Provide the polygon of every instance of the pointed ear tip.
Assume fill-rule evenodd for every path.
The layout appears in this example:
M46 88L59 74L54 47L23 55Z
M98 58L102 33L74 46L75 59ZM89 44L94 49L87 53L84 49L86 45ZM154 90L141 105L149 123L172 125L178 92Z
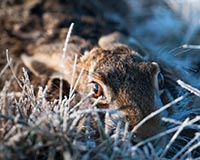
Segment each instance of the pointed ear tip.
M103 50L102 49L101 47L93 47L90 51L89 53L95 52L99 50Z
M157 62L153 62L151 63L157 67L159 67L159 64Z
M154 62L151 63L157 65L157 62L152 61Z
M29 56L26 54L22 54L20 57L23 63L34 75L38 76L40 74L41 73L39 72L44 70L44 66L41 66L40 62L39 64L38 61L35 60L34 57Z
M23 62L26 63L30 61L31 61L31 57L25 54L22 54L20 57Z

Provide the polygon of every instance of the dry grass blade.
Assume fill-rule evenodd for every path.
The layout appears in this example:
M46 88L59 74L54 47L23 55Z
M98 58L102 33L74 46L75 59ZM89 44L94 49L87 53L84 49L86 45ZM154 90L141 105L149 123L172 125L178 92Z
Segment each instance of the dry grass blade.
M68 33L65 40L63 51L62 58L61 67L63 67L64 69L65 65L64 67L64 62L66 57L66 53L68 45L69 40L73 29L74 23L70 23L72 24L70 25Z
M200 141L197 142L197 143L193 145L181 156L180 160L182 160L186 159L187 156L191 154L192 151L199 147L200 147ZM198 158L199 158L199 157L198 156Z
M71 92L71 97L73 95L78 85L78 83L79 83L81 78L84 71L84 68L82 68L80 73L77 79L73 88Z
M9 53L7 48L6 52L7 64L8 64L10 69L12 73L12 74L17 82L17 83L22 90L23 90L24 94L26 94L26 96L27 96L31 99L31 103L34 103L34 100L31 94L31 97L24 88L22 84L17 77L14 70L11 61L12 63L12 59L9 58ZM29 81L27 72L26 72L24 68L22 68L24 73L25 79L25 80Z
M191 86L192 85L187 84L184 82L180 80L177 80L177 83L182 87L194 94L198 96L199 98L200 96L200 90L198 90L198 89Z
M175 160L179 158L177 157L180 157L184 152L185 154L186 150L190 148L195 141L199 141L198 140L200 136L200 133L196 133L195 137L189 142L186 144L188 145L186 145L174 156L172 160Z
M76 104L69 112L70 113L72 113L79 108L81 104L82 104L87 100L89 100L87 99L93 95L93 92L89 92L91 93L87 93L89 94L87 95Z
M200 45L191 45L185 44L181 46L184 48L195 49L200 49Z
M71 97L73 93L72 92L74 84L75 76L77 64L77 59L78 57L76 53L73 66L72 76L71 79L70 88L69 97Z
M19 120L14 120L16 119L12 117L7 115L4 115L0 113L0 119L11 120L12 122L20 124L25 126L29 126L28 123L25 122L25 121L18 119Z
M163 158L165 154L166 154L170 147L174 142L175 140L184 128L186 125L187 127L187 124L189 120L189 118L186 118L186 119L180 126L171 139L164 149L163 153L161 154L160 158Z
M183 100L187 95L187 94L184 95L179 97L174 100L166 105L157 110L153 112L147 116L141 121L132 129L131 133L134 134L134 132L146 122L150 119L157 115L168 108L177 103Z
M7 64L8 64L11 71L14 77L21 89L23 88L22 85L18 79L12 66L12 59L9 58L9 53L7 48L6 52Z
M7 62L5 66L3 68L0 73L0 78L9 66L10 64ZM10 63L12 63L12 60L10 60Z
M69 40L71 34L73 29L74 23L70 23L72 24L70 25L68 33L66 37L63 49L63 52L61 62L61 66L60 66L63 71L65 68L64 64L66 56L67 49ZM60 76L60 86L59 99L61 103L62 97L62 93L63 95L62 91L63 85L63 76Z
M178 120L165 117L162 117L162 121L164 121L164 122L173 124L177 125L181 125L183 122ZM195 128L200 129L200 126L197 124L191 124L190 126L191 128Z
M113 113L120 112L115 109L96 109L92 108L90 109L86 109L77 111L71 114L70 113L70 118L74 118L78 115L82 115L94 113Z
M180 126L176 126L178 127L174 127L170 129L164 131L156 135L151 137L136 144L135 147L139 147L144 145L149 142L153 141L167 135L177 131L178 130ZM186 126L190 126L195 123L199 121L200 120L200 116L196 116L195 118L189 121L188 122Z

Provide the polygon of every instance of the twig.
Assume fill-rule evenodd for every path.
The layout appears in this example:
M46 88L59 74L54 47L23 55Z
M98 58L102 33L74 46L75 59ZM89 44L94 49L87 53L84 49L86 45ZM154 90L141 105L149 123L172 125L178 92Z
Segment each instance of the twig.
M0 73L0 78L9 66L10 64L8 63L6 63L6 64L3 69L2 69ZM13 61L11 60L10 60L10 63Z
M6 55L7 61L9 65L9 67L12 73L20 88L23 90L23 86L22 85L18 79L13 69L12 65L11 61L12 63L12 59L9 59L9 56L8 49L6 49ZM32 103L35 104L35 102L33 98L24 90L24 94L28 97L29 97ZM22 70L25 71L25 69Z

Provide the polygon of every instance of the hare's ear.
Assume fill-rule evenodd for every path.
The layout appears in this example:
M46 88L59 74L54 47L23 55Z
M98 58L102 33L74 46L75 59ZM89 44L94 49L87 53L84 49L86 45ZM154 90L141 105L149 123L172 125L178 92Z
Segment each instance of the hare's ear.
M107 50L107 49L110 50L114 49L115 47L122 46L127 46L133 50L137 53L144 58L148 57L147 56L145 49L142 47L141 46L139 42L134 38L129 36L127 36L121 33L117 32L113 32L113 33L103 36L99 39L98 43L100 47Z
M22 60L25 66L36 76L52 76L55 72L55 70L49 66L48 65L48 59L46 62L41 60L42 59L38 59L37 57L32 56L28 56L24 54L21 57Z

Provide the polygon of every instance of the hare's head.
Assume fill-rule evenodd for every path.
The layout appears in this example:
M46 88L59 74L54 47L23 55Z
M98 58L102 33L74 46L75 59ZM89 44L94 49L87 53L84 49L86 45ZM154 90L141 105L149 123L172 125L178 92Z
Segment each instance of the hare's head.
M88 88L86 89L84 86L84 90L91 90L94 92L92 99L94 102L97 98L101 97L99 101L97 106L100 108L116 109L122 111L117 114L114 114L110 125L111 127L116 126L118 120L122 120L129 123L130 128L132 128L146 116L152 112L156 110L158 103L159 95L161 92L163 85L163 78L159 68L158 64L154 62L147 62L143 60L141 56L137 53L124 46L118 46L111 50L104 50L100 48L96 48L92 50L86 55L82 57L81 62L81 66L88 71ZM150 120L142 127L138 130L136 134L142 139L155 134L160 131L160 121L158 117L155 117Z

